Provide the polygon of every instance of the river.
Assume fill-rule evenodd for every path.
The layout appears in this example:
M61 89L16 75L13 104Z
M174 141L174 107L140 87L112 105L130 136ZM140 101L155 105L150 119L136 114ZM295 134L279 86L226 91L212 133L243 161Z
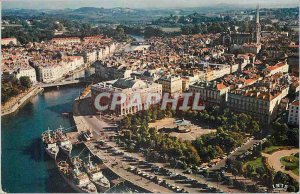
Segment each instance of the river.
M48 128L55 129L61 125L66 128L72 126L72 122L69 118L61 117L61 112L70 112L72 109L73 100L77 97L84 86L69 86L52 89L48 89L34 97L15 114L1 118L1 143L2 149L1 162L1 169L2 189L7 192L19 193L41 193L46 192L50 193L55 192L73 192L59 175L53 160L49 158L44 151L40 138L41 133ZM127 192L133 190L125 185L114 188L113 192Z

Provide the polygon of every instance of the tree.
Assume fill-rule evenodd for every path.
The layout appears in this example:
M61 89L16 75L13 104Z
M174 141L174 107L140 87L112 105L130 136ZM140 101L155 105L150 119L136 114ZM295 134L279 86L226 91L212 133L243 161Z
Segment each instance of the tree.
M296 192L296 188L294 186L290 185L289 185L287 189L288 192Z
M272 126L273 132L272 136L273 138L273 142L275 145L279 145L283 144L288 140L287 137L288 126L285 124L281 124L277 122L274 122Z
M263 167L259 166L259 167L255 169L257 170L255 170L257 174L258 174L261 179L265 173L265 169Z
M253 120L252 120L248 126L249 126L248 131L250 134L258 134L261 130L259 125L257 121Z
M286 134L289 141L288 141L291 146L295 146L298 147L299 145L299 128L292 128L294 129L289 129Z
M275 175L273 181L274 179L274 184L285 184L287 185L289 181L289 177L284 173L280 171L278 171Z
M27 76L24 76L20 77L19 81L20 79L20 84L27 89L31 87L32 85L32 83L29 77Z
M253 167L251 165L247 165L246 168L246 175L249 179L254 171Z
M241 182L240 185L240 189L244 191L246 191L247 187L245 183L243 182Z
M232 173L235 177L235 181L236 179L237 174L238 176L238 170L234 168L233 170L232 168Z

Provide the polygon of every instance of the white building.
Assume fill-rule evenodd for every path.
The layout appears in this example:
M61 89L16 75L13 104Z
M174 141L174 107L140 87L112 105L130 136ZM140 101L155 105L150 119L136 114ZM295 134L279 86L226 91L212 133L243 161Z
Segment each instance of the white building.
M64 66L63 64L64 72L64 74L69 73L67 72L73 71L78 68L83 66L84 64L84 60L82 56L64 56L63 59Z
M299 100L297 100L293 101L293 102L289 104L289 110L288 119L288 123L292 125L297 125L298 127L299 123Z
M27 68L22 67L18 69L17 69L16 73L15 71L16 77L17 79L21 79L19 78L25 76L29 77L33 85L34 84L37 82L36 76L36 72L34 68L30 67L25 67Z
M148 100L147 95L157 93L161 98L162 94L162 86L159 84L151 82L146 82L142 80L131 78L122 78L120 79L104 82L99 83L91 86L91 96L94 103L97 98L98 94L103 93L108 93L112 96L108 97L104 97L99 99L99 103L102 107L108 105L108 110L103 110L106 112L114 113L117 115L122 115L133 114L139 111L143 110L153 104L159 103L154 99ZM118 105L112 110L111 106L112 104L114 94L120 94L120 93L126 96L125 102ZM137 93L141 98L141 101L137 100L134 102L132 102ZM137 103L139 104L132 104Z
M172 96L177 93L182 93L182 80L180 76L167 75L167 76L162 77L158 79L158 83L162 84L162 89L163 93L168 93Z
M281 62L277 63L277 64L273 66L269 66L265 69L262 71L267 75L265 76L270 76L275 74L279 72L287 73L289 69L289 64L288 66L287 62Z
M219 83L218 83L215 81L211 82L198 82L194 84L189 86L189 92L194 93L194 94L199 93L200 95L200 100L202 100L208 105L219 105L223 103L227 100L227 94L230 89L230 87L225 85L223 82Z
M64 71L61 65L53 65L51 66L42 66L38 68L40 80L41 82L48 83L55 81L63 76L64 72Z

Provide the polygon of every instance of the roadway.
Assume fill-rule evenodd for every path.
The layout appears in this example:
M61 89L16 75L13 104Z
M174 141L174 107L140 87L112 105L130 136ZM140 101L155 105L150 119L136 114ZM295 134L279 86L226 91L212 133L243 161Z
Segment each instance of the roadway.
M225 158L221 160L215 165L212 167L208 169L214 171L216 170L219 170L220 168L225 167L226 160L229 159L233 159L233 160L238 156L246 152L256 143L260 142L260 140L256 140L252 139L253 140L250 140L246 143L244 144L235 151L229 155Z

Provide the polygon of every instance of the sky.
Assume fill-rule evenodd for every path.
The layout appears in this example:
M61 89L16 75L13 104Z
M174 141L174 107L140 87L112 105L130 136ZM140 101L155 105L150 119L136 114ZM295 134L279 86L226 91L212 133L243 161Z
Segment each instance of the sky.
M2 0L2 8L7 9L21 8L30 9L62 9L69 8L74 9L82 7L100 7L109 8L118 7L141 8L179 8L196 7L211 6L224 3L228 4L253 7L259 3L261 7L287 7L296 6L299 4L299 0Z

